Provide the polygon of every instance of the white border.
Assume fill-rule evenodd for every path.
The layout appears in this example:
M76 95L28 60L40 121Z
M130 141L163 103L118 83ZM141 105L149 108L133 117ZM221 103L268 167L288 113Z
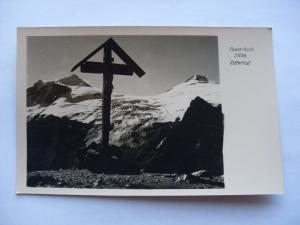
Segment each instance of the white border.
M283 182L281 156L280 150L278 118L272 50L272 33L271 28L219 28L197 27L54 27L52 28L18 28L17 37L17 106L16 114L17 136L17 171L16 194L41 194L74 195L126 196L188 196L211 195L243 195L266 194L283 194ZM190 36L195 35L218 36L222 105L225 116L225 128L223 153L224 157L225 189L157 189L153 190L133 189L86 189L64 188L35 188L26 186L26 164L27 154L26 145L26 60L27 53L26 36L65 36L89 35L171 35ZM227 50L230 46L255 47L255 53L252 58L253 64L249 66L230 66L231 53Z

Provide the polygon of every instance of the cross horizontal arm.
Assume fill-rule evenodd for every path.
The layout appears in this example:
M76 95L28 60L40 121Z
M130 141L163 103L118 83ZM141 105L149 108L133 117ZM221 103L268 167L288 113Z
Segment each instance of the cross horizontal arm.
M110 63L94 62L89 61L84 63L83 63L80 68L81 72L88 73L110 73L118 75L129 75L129 76L133 75L133 70L129 67L127 65Z

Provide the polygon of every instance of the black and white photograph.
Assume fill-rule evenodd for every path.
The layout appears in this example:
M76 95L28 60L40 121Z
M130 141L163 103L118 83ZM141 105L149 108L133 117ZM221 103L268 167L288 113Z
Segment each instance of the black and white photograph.
M93 1L76 2L69 0L39 1L0 0L0 20L1 122L0 203L0 225L31 225L40 222L44 225L80 224L127 225L183 225L214 225L222 223L233 225L270 225L295 224L299 221L300 181L298 174L300 167L299 129L300 87L299 39L300 35L300 1L293 0L281 1L206 1Z
M223 153L224 115L222 108L219 67L218 36L180 36L154 35L150 36L124 35L97 35L95 36L28 36L26 41L27 49L26 79L27 133L27 187L58 188L117 189L221 189L225 188Z

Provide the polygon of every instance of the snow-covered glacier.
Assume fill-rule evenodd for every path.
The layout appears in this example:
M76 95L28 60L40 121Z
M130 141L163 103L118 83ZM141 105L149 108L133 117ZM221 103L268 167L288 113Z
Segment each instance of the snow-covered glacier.
M194 75L189 79L160 94L149 96L117 95L112 95L111 121L112 125L112 129L110 133L110 143L117 146L126 145L133 148L143 145L147 134L143 131L154 123L172 122L181 120L192 100L199 96L216 108L220 103L219 84L208 80L204 77L199 75ZM38 81L31 87L27 89L27 106L28 110L27 119L27 123L34 119L41 119L51 115L60 118L65 118L85 124L90 124L91 127L87 133L85 139L86 146L90 145L92 142L99 143L101 139L101 113L102 97L101 90L91 85L87 82L81 79L76 74L71 76L56 80L50 81Z

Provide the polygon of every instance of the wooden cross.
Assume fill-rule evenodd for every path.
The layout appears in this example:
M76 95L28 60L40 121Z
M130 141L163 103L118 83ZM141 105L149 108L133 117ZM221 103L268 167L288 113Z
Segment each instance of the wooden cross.
M111 37L109 39L93 51L83 59L74 66L71 70L71 73L79 67L81 72L88 73L103 73L103 83L102 106L102 141L103 147L108 147L109 143L110 121L111 100L111 96L113 87L112 83L113 79L113 75L126 75L131 76L135 73L137 76L142 77L145 73L127 54ZM103 49L103 62L87 61L92 57ZM114 61L112 55L113 51L125 64L119 64L113 63Z

